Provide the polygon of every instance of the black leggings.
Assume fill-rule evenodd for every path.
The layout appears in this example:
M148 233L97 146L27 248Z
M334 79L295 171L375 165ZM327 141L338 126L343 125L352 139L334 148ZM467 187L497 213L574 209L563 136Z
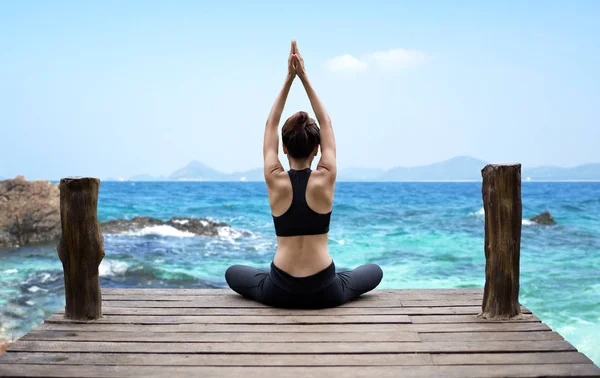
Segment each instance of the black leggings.
M343 304L375 288L380 282L384 274L378 265L370 264L360 266L353 270L336 273L333 261L329 267L313 275L306 277L294 277L278 268L272 262L270 271L260 270L249 266L235 265L228 268L225 274L226 280L231 289L245 297L252 299L269 306L287 308L306 308L311 309L335 307Z

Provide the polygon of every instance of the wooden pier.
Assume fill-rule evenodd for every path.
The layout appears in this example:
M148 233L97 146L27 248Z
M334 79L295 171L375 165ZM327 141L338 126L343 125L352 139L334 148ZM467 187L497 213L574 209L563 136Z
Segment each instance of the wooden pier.
M600 377L600 368L519 303L521 215L520 165L487 165L483 170L482 192L485 212L485 284L484 289L376 290L340 307L320 310L290 310L270 308L243 298L229 290L203 289L99 289L98 266L104 255L103 238L98 229L96 208L99 180L91 178L72 178L60 180L62 237L57 250L65 272L66 307L17 341L0 358L0 376L93 377L284 377L560 377L568 376Z
M0 376L144 377L148 376L259 377L530 377L573 376L600 377L600 369L524 307L517 319L492 321L478 317L483 297L483 289L377 290L341 307L322 310L287 310L270 308L242 298L228 290L103 289L103 318L89 322L65 319L63 310L52 316L42 325L15 342L6 354L0 357Z

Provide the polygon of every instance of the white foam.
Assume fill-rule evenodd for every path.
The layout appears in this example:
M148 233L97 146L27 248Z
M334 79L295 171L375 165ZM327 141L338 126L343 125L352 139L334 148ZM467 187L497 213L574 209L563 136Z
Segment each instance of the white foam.
M170 237L193 237L196 235L190 232L178 230L172 226L164 225L159 225L155 226L149 226L137 231L131 231L126 234L133 236L143 236L152 235Z
M475 212L473 212L469 213L469 216L484 216L485 214L485 209L482 207L479 211Z
M99 267L99 276L113 276L120 275L124 274L127 270L129 266L126 262L120 261L107 260L103 260Z
M158 259L154 260L154 263L159 264L161 264L165 262L165 260L163 259Z
M42 277L41 278L41 283L44 283L48 281L52 276L48 273L43 273Z
M32 306L36 303L31 301L29 301L29 300L25 302L27 305Z
M29 292L34 293L38 292L39 291L47 292L49 290L47 290L40 288L39 287L34 285L34 286L29 287L28 290Z
M209 223L205 220L200 220L201 225L204 227L208 226Z
M219 227L218 229L218 233L219 237L226 239L236 239L241 237L242 236L242 232L233 228L226 226L224 227Z
M16 269L7 269L9 270L5 270L4 273L7 274L13 274L18 273L18 270Z
M469 213L469 216L485 216L485 209L482 207L479 211L475 212ZM527 226L535 225L536 223L528 219L522 219L522 225Z
M188 221L190 220L183 219L185 220L175 220L172 222L179 224L184 225L190 222Z

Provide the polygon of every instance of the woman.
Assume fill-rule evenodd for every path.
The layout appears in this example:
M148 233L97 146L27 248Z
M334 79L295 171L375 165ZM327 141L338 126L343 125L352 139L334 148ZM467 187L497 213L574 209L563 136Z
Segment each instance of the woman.
M333 201L336 175L336 147L330 118L307 77L303 60L293 40L288 61L288 73L283 87L272 108L267 121L264 137L264 172L268 190L268 196L276 231L278 247L269 272L246 266L236 265L229 268L225 275L228 285L239 294L270 306L290 308L324 308L338 306L375 288L381 281L383 274L379 266L372 264L361 266L351 271L336 273L334 264L328 250L328 234ZM296 76L301 80L320 126L304 112L298 112L287 119L282 128L283 151L288 156L290 171L286 173L278 158L278 126L291 85ZM321 145L321 158L314 173L310 168L316 153Z

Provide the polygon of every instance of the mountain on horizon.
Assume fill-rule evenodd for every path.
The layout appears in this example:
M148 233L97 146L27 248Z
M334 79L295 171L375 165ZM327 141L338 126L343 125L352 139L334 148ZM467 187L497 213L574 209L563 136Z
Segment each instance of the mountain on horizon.
M379 178L381 181L436 181L459 180L481 180L481 170L487 163L487 162L468 156L458 156L442 162L426 165L411 167L395 167L383 173Z
M393 182L398 181L481 181L481 170L488 162L468 156L458 156L444 161L431 164L411 167L395 167L388 170L373 168L349 168L338 170L338 181L372 181L376 182L383 181ZM224 173L210 167L194 159L183 168L177 170L168 176L137 175L131 177L128 181L264 181L263 169L259 168L233 173ZM600 180L600 163L594 163L568 168L545 166L529 168L522 167L522 181L542 181L591 180Z
M525 181L528 177L532 180L551 181L555 180L559 181L572 180L600 180L600 163L593 163L591 164L586 164L570 168L555 167L547 166L537 167L529 169L523 169L522 177Z
M228 175L212 168L196 160L189 163L184 167L173 172L168 178L173 181L215 181L224 180Z

